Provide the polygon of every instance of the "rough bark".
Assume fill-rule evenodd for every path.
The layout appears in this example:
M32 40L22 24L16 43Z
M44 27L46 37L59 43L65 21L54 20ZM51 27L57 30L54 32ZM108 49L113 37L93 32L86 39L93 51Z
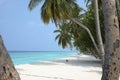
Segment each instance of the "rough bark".
M119 80L119 58L120 60L119 56L120 46L119 32L118 19L117 15L116 8L115 0L102 0L103 11L104 17L105 33L105 45L106 45L104 60L105 58L104 62L103 69L102 79L100 80Z
M20 80L20 79L19 75L14 66L8 53L3 43L2 38L0 35L0 80Z

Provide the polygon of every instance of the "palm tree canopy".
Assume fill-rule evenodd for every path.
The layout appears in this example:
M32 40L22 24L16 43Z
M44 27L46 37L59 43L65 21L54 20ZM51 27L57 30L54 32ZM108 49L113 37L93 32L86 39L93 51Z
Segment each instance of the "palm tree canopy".
M41 17L43 21L43 22L48 24L50 20L51 20L56 23L56 24L62 20L64 20L68 19L68 15L67 17L68 14L71 15L73 14L72 9L77 6L79 5L76 4L76 0L31 0L29 4L29 9L31 10L35 8L40 2L44 1L43 6L41 8Z
M70 46L71 49L72 47L71 38L72 40L71 36L72 35L68 33L68 32L70 28L69 28L67 23L61 23L63 24L59 25L59 29L54 31L54 33L58 33L58 34L55 39L58 40L58 44L63 46L61 47L64 48Z

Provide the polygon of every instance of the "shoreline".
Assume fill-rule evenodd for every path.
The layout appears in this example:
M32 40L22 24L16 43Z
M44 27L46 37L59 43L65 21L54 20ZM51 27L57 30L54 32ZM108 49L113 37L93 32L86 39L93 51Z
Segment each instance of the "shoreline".
M28 64L19 65L15 66L21 78L21 80L99 80L101 79L102 71L101 67L100 60L97 59L89 55L85 55L81 54L79 55L75 55L67 58L57 59L58 60L45 61L39 62ZM67 60L69 61L66 61Z
M47 51L49 52L9 52L9 54L13 62L13 63L15 66L18 65L28 64L36 62L40 62L50 60L54 60L62 58L65 58L78 53L74 52L60 52L62 51L58 52L51 52Z

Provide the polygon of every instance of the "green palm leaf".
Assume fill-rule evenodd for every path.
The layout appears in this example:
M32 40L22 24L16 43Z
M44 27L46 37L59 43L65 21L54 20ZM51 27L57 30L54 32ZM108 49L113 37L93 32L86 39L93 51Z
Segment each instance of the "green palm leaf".
M30 10L31 10L37 6L42 0L30 0L30 2L28 6Z
M59 39L60 38L60 34L58 34L55 38L55 40Z
M61 32L60 30L55 30L54 33Z

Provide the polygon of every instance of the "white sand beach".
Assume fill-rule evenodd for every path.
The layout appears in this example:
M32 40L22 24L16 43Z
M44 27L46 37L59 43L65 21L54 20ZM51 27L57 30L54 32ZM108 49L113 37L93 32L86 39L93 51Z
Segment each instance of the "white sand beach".
M50 61L47 61L35 63L22 65L15 66L19 74L20 74L21 80L101 80L101 71L102 71L101 67L100 60L97 59L91 56L86 55L82 55L82 54L80 55L78 57L78 55L70 57L70 58L62 59ZM69 61L67 62L66 63L66 59Z

